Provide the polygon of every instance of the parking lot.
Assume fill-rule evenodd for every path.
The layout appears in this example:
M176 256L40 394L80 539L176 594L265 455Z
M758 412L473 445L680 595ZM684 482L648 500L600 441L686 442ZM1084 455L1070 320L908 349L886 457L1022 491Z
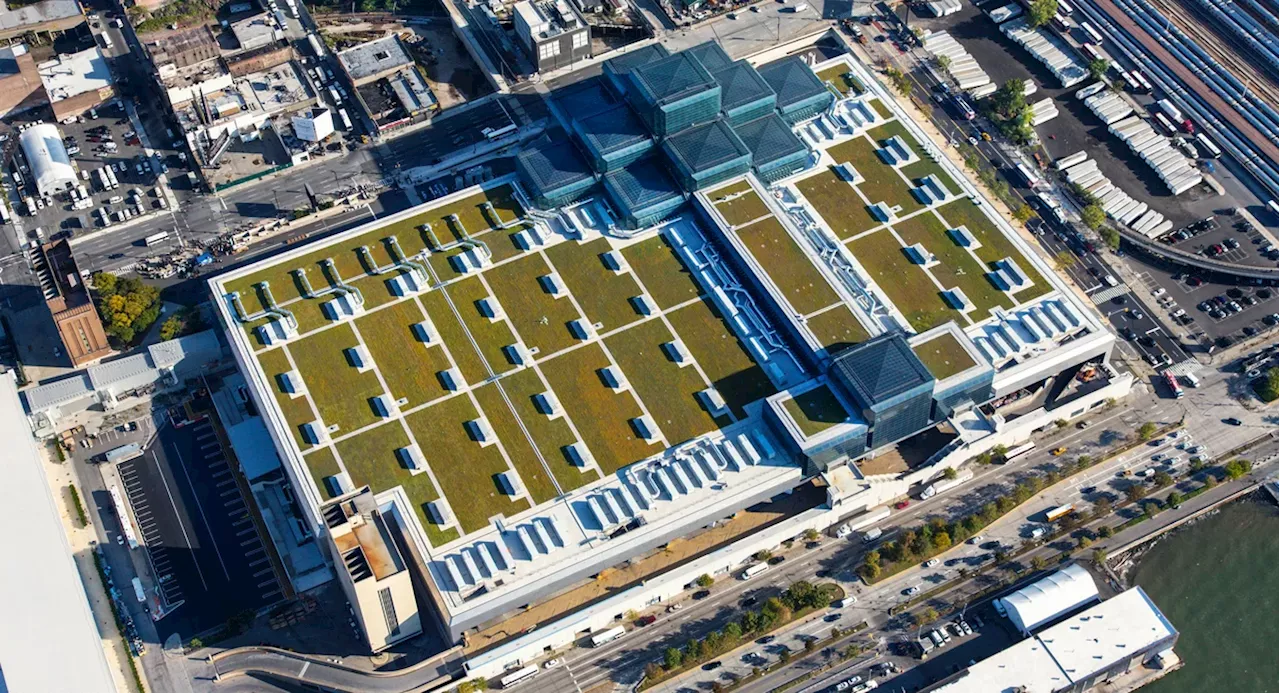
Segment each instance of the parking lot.
M122 222L127 219L162 210L169 205L156 187L157 175L162 170L159 163L146 157L142 144L122 105L118 100L71 122L56 124L69 154L79 171L78 184L82 190L41 198L36 192L30 177L30 168L19 148L6 172L13 191L9 195L10 207L18 213L29 236L40 227L48 238L61 232L72 235ZM114 179L99 171L109 166L113 169ZM20 128L31 121L18 121L13 126ZM37 207L30 210L28 200ZM106 223L101 212L106 212Z
M1221 348L1240 340L1275 328L1277 304L1275 288L1206 279L1144 257L1131 256L1131 261L1143 286L1134 289L1147 291L1155 302L1165 311L1170 322L1179 324L1191 339L1214 343Z
M1213 216L1198 221L1175 231L1163 239L1166 243L1181 250L1198 254L1218 260L1235 264L1259 266L1274 266L1279 255L1274 244L1244 221L1233 221L1233 217Z
M266 549L254 526L212 422L205 416L188 422L181 408L174 408L157 424L157 434L142 456L119 465L119 471L166 605L175 610L156 624L162 640L175 632L186 638L219 625L242 610L259 608L283 597Z

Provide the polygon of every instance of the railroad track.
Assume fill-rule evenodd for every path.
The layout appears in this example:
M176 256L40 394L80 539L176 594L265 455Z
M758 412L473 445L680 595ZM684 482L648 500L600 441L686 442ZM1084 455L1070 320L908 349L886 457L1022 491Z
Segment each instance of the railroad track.
M1217 32L1214 21L1205 17L1195 8L1185 4L1183 0L1150 0L1178 29L1194 40L1220 64L1226 68L1252 92L1269 103L1280 103L1280 92L1273 75L1264 74L1262 65L1251 62L1244 57L1252 54L1252 49L1244 45L1226 31Z

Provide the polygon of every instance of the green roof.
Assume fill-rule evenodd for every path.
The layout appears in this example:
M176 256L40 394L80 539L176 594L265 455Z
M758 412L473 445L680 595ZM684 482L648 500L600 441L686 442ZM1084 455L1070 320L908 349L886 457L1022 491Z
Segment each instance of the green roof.
M810 438L849 419L848 413L839 400L827 385L820 385L809 390L782 401L783 406L790 417L795 423L805 438Z

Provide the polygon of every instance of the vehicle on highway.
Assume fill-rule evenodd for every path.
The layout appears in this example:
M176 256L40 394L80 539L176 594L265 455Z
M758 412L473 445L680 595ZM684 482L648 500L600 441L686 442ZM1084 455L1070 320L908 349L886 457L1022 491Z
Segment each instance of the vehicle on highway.
M695 593L691 596L695 600L701 600L707 598L711 594L709 590L701 590Z
M1060 447L1055 449L1050 453L1054 456L1061 456L1067 452L1067 447Z
M1233 426L1240 426L1244 424L1240 419L1233 417L1228 417L1230 418L1223 419L1223 423Z
M840 620L844 615L840 613L833 613L824 617L824 622L834 622Z
M543 669L550 669L558 667L563 662L558 658L552 658L543 663Z
M985 540L985 535L979 534L970 538L966 543L973 545L977 545Z
M767 571L769 567L768 563L760 562L747 567L741 574L741 580L747 580L760 574Z
M936 558L932 558L924 562L922 565L923 568L931 568L939 564L940 559Z
M591 635L590 642L591 647L600 647L606 644L614 641L622 637L627 633L623 626L619 626Z
M760 638L756 639L756 644L768 644L772 642L776 639L776 636L771 635L767 635Z
M716 661L708 662L701 667L705 671L711 671L719 668L722 666L722 662L718 660L714 660Z
M907 508L910 504L910 500L903 500L895 503L894 508L899 510Z
M639 627L647 626L655 622L657 619L655 615L650 614L641 617L636 621L636 625Z
M535 676L540 671L536 665L532 665L521 668L503 676L498 682L500 688L505 689L515 686Z
M920 590L919 586L911 586L903 591L903 595L909 596L913 595L919 592Z

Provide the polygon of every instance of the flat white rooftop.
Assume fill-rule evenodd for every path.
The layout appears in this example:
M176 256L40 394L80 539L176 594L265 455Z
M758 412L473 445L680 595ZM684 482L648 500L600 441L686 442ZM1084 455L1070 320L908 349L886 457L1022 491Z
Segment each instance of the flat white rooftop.
M38 71L51 102L55 103L88 92L103 89L113 84L111 73L99 48L96 46L77 53L61 55L54 59L37 65Z

